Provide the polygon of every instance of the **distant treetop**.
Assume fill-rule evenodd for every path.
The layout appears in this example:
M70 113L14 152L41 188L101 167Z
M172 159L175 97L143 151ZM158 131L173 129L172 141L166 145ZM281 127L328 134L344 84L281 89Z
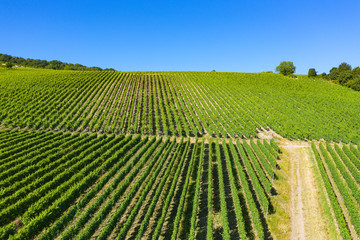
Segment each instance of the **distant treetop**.
M314 68L310 68L308 72L308 77L316 77L317 75L317 73L315 69Z
M53 69L60 70L93 70L97 71L106 70L115 70L111 68L109 69L103 69L99 67L89 67L79 64L66 63L56 60L49 61L45 60L33 59L28 58L26 59L19 57L14 57L10 55L0 53L0 62L9 63L20 66L35 68Z
M279 72L285 76L289 75L294 73L296 68L293 63L294 62L288 61L282 61L279 66L276 67L276 72Z

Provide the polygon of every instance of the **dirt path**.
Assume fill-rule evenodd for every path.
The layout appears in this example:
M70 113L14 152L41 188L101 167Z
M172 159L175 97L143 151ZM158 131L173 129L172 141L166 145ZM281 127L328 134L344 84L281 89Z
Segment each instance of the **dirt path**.
M301 239L299 240L308 239L329 239L328 233L323 210L320 201L319 187L318 187L314 170L314 163L311 156L312 152L309 143L304 143L289 142L280 146L288 151L290 166L289 182L291 191L290 196L290 229L291 227L290 235L290 239Z
M291 232L290 239L296 239L305 240L305 226L304 211L304 207L302 197L303 183L302 179L300 175L300 162L303 156L299 152L300 147L290 145L292 146L284 146L289 150L290 156L290 176L291 198L291 213L290 217L291 221Z

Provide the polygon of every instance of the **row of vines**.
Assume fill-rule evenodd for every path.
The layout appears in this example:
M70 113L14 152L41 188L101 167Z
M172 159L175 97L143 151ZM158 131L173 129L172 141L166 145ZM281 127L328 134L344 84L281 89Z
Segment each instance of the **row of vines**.
M156 137L137 135L103 135L84 133L70 133L42 131L0 130L0 239L173 239L231 239L266 238L271 237L267 224L266 215L272 213L273 209L271 202L272 182L279 150L274 142L255 140L232 141L213 139Z
M340 233L343 239L357 239L360 235L360 163L360 153L359 148L351 144L347 145L331 144L327 142L318 144L312 143L312 148L315 154L315 159L327 193L328 198L333 210L333 214L339 228Z
M284 137L291 139L318 139L323 138L327 141L360 143L359 124L358 120L360 113L359 93L318 80L314 80L303 77L292 79L275 74L216 73L204 72L116 72L112 71L90 72L59 71L31 69L18 69L14 71L5 72L0 77L0 124L11 128L48 130L78 132L96 132L122 134L134 134L200 137L206 135L214 137L249 138L256 136L258 129L270 128Z

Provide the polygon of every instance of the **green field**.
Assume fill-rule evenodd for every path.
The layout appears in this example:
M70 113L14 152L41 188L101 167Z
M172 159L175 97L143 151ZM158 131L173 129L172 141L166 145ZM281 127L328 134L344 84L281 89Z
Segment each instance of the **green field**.
M104 71L100 72L37 70L17 69L13 71L2 70L0 76L0 120L3 126L15 128L110 133L122 134L133 133L150 135L201 136L244 138L256 137L257 129L270 128L285 138L294 139L324 139L328 141L360 143L360 110L359 93L337 85L332 85L321 79L314 80L304 76L293 79L276 74L267 73L259 74L234 73L190 72L120 72Z
M47 239L61 236L61 239L89 239L93 236L103 240L115 235L117 239L124 239L127 235L132 239L139 239L145 235L156 240L159 236L176 239L181 238L217 238L217 234L231 235L236 238L258 237L262 239L269 234L266 224L266 214L271 211L270 194L278 150L273 142L261 141L239 142L233 143L211 139L206 141L197 139L193 142L169 138L143 137L139 135L115 136L45 132L1 131L0 138L8 140L0 145L1 186L0 217L0 238L23 239ZM20 219L25 226L16 232L16 219ZM219 216L222 227L213 227L213 220Z
M360 178L360 152L358 148L352 145L348 146L344 144L342 147L337 144L331 145L327 142L325 145L320 143L317 147L313 142L312 147L315 154L317 164L326 187L326 190L334 210L334 214L339 225L341 234L344 239L350 239L350 228L353 227L356 233L352 235L354 237L360 234L360 194L359 190Z
M303 147L308 149L324 194L324 202L334 223L331 227L344 239L357 239L360 235L360 120L360 93L322 80L300 76L292 78L270 73L167 72L64 71L14 68L10 70L0 69L0 239L202 239L288 239L289 232L285 232L281 238L274 225L274 217L288 224L289 220L282 209L290 194L279 187L288 184L289 174L286 170L285 155L295 147ZM269 138L279 138L279 142Z

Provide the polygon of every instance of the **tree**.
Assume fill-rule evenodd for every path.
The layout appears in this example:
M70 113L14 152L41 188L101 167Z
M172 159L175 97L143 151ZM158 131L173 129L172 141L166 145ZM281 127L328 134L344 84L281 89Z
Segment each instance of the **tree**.
M352 74L354 77L358 75L359 77L360 75L360 67L357 67L352 70Z
M338 68L339 72L347 71L351 71L352 68L350 67L352 66L344 62L340 64Z
M13 67L13 63L9 62L6 63L6 68L11 69Z
M319 75L323 78L326 78L327 76L328 75L324 72Z
M296 68L293 63L294 62L286 61L282 61L279 66L276 67L276 72L279 72L285 76L289 75L294 73Z
M360 91L360 76L356 76L356 77L352 79L345 83L345 86L349 87L356 91Z
M308 72L308 77L316 77L317 75L317 74L314 68L310 68Z
M12 56L5 54L0 54L0 61L7 62L9 62L11 60Z
M352 75L350 70L344 70L346 71L341 71L339 74L338 79L340 84L343 85L348 82L348 81L352 79L353 76Z
M332 80L337 80L339 75L339 71L338 68L334 67L330 70L329 74L329 78Z

